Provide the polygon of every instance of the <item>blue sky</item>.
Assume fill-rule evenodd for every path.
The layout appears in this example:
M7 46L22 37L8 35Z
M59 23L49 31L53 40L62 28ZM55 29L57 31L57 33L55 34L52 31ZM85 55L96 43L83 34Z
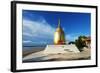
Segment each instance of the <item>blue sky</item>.
M53 44L54 33L57 27L58 21L59 18L61 21L61 26L63 29L65 33L66 41L75 41L73 40L77 39L77 37L81 35L90 36L91 32L90 29L91 31L91 14L89 13L83 13L67 12L57 12L45 11L41 11L27 10L23 10L22 16L23 18L23 44L27 46L27 45L31 45L46 44Z

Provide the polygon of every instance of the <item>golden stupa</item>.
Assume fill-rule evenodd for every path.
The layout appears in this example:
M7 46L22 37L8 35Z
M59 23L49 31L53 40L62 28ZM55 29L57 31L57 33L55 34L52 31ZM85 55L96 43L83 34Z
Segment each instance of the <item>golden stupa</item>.
M57 45L64 45L65 43L65 35L63 29L61 27L60 22L60 18L58 21L58 26L54 34L54 44Z

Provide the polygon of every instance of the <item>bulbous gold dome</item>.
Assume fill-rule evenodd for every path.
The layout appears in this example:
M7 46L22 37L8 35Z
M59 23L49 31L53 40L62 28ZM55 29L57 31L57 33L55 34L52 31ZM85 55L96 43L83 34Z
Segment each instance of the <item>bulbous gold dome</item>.
M56 30L56 32L63 32L62 28L60 27L59 26Z
M54 34L54 44L57 45L61 45L65 44L65 36L64 32L61 27L60 24L60 19L58 25L58 26Z

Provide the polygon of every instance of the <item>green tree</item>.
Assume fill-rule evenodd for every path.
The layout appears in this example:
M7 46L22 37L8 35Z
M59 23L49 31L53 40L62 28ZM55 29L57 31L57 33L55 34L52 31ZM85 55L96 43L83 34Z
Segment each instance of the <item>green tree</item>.
M75 40L75 44L79 50L80 52L84 49L82 48L87 46L86 45L85 41L82 40L86 38L85 36L79 36L77 40Z
M76 44L74 43L76 42L72 41L67 44Z

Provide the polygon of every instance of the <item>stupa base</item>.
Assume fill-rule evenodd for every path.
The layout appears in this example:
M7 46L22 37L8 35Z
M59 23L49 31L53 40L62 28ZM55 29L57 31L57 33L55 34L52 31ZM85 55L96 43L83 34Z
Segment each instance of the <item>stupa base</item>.
M42 52L45 54L53 54L66 53L79 53L80 52L76 46L72 44L73 45L47 45L44 51Z

